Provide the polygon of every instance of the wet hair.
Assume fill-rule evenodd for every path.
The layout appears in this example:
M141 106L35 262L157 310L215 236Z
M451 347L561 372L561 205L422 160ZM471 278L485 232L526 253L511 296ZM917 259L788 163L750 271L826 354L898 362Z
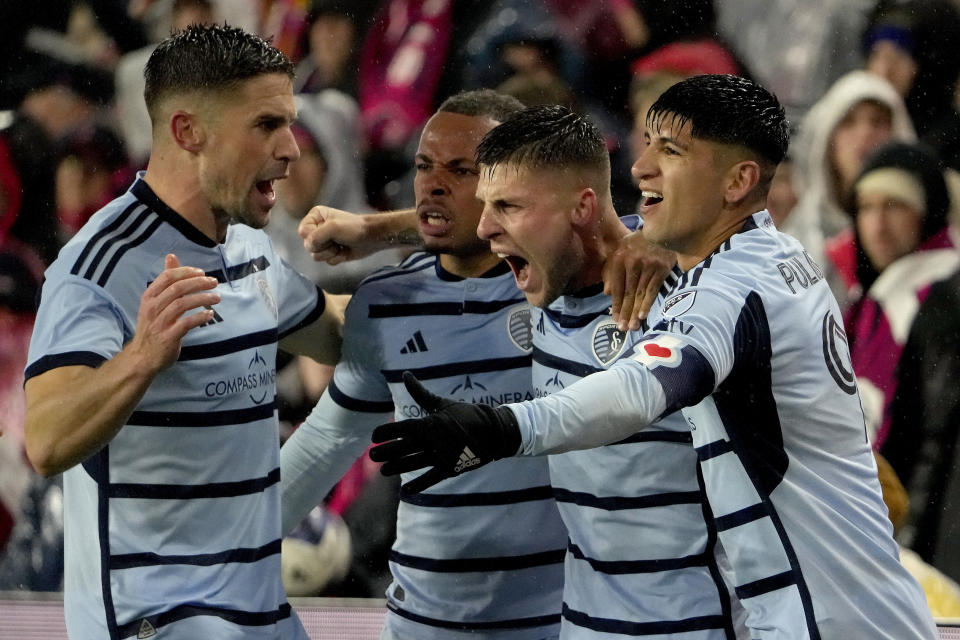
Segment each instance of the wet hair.
M609 176L609 156L602 136L596 126L587 118L559 105L546 105L527 108L514 114L486 134L478 146L476 161L488 171L499 165L511 164L538 169L545 168L578 168L599 169Z
M649 129L658 131L666 124L678 127L690 124L692 138L743 147L775 166L783 160L788 149L789 133L784 109L775 96L757 83L739 76L720 74L705 74L684 79L666 90L648 110L646 122Z
M280 51L260 37L224 24L207 26L193 25L172 35L158 45L149 58L145 70L145 85L144 98L152 118L159 103L169 95L194 91L226 91L232 89L245 80L265 74L282 73L293 79L295 65Z
M497 122L503 122L515 113L523 109L524 105L514 97L489 89L466 91L454 95L448 98L440 105L438 112L444 112L473 117L487 117Z

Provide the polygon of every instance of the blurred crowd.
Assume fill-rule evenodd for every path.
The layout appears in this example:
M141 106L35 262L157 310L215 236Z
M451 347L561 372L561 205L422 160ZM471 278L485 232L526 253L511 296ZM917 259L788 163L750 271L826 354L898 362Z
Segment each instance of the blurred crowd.
M848 342L860 393L872 443L900 479L909 507L897 511L897 537L903 546L953 580L960 580L960 450L960 393L954 383L960 373L960 263L956 231L960 206L960 3L956 0L596 0L48 0L42 3L0 2L0 429L0 589L57 590L62 574L59 482L33 476L22 453L23 371L35 302L44 267L93 213L122 192L149 157L152 130L143 101L143 68L155 43L187 24L225 22L268 37L298 65L296 138L303 155L277 189L279 200L267 230L282 256L330 292L349 292L369 270L399 258L391 253L336 268L312 262L296 233L298 221L315 203L363 213L412 206L412 158L422 126L443 99L460 90L488 87L515 96L527 105L559 103L588 114L604 133L612 160L614 202L621 215L635 211L639 197L628 171L644 139L645 111L662 91L685 76L727 72L752 77L771 89L785 106L795 135L769 195L768 207L778 225L804 242L812 267L790 271L798 287L817 274L827 279L845 311ZM389 579L385 560L393 534L395 488L368 462L358 462L328 499L289 539L285 577L292 595L380 596ZM331 371L312 362L278 361L281 429L288 436L321 395Z

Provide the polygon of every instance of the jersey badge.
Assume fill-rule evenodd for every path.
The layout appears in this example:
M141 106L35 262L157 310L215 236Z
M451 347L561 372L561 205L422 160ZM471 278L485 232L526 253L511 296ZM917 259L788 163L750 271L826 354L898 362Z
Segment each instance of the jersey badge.
M827 311L821 322L822 345L824 359L828 370L834 380L842 391L849 395L854 395L857 391L857 387L850 356L847 338L842 326L831 313Z
M618 329L616 324L612 321L603 321L598 324L593 334L592 347L593 354L601 365L606 365L613 361L624 349L626 342L626 333Z
M141 624L138 631L137 638L139 640L153 637L157 635L157 633L153 625L145 618L141 620Z
M634 347L633 359L650 368L661 366L675 367L681 360L682 341L672 336L662 334L640 343Z
M531 311L529 306L524 303L513 308L507 315L507 332L512 342L521 350L526 353L531 352L533 344L532 339L532 332Z
M675 317L681 315L692 308L696 295L696 291L685 291L669 298L663 303L662 312L662 316Z

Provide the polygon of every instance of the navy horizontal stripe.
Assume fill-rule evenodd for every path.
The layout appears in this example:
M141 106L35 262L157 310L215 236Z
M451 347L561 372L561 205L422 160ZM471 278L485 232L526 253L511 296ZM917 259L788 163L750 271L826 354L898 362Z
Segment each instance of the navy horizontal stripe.
M723 615L705 616L698 616L680 620L666 620L646 622L636 622L591 616L585 613L571 609L565 602L562 609L562 616L574 625L600 632L634 636L673 634L713 629L723 629L725 621Z
M696 450L698 457L701 462L706 461L732 451L732 446L729 440L718 440L696 448Z
M257 347L277 343L278 335L276 328L256 332L221 341L182 347L178 361L186 361L213 358Z
M393 304L371 304L368 308L369 318L387 318L421 316L457 315L470 314L489 314L496 313L507 307L524 302L525 298L516 298L515 299L488 301L478 301L470 300L463 302L459 301L441 302Z
M484 572L516 570L562 563L565 555L565 549L557 549L548 551L516 556L475 558L436 559L410 555L391 550L389 557L390 561L400 565L416 569L440 573L475 572Z
M305 315L299 322L292 326L281 331L278 335L277 340L282 339L289 335L298 331L303 328L308 326L320 318L325 310L326 302L325 295L320 287L316 287L317 297L317 303L310 312Z
M135 411L127 421L127 425L144 426L177 427L195 427L222 426L248 423L273 417L276 406L276 395L272 402L242 409L200 412L169 412Z
M427 507L442 507L489 506L521 503L549 499L553 500L553 488L548 485L516 490L481 493L457 494L437 494L431 493L401 494L400 500L413 505Z
M234 482L212 483L197 485L151 484L127 483L113 483L109 485L109 498L170 499L188 499L233 497L258 493L279 482L280 476L280 469L276 468L263 477Z
M99 367L107 358L94 352L84 351L77 351L57 354L45 355L27 367L25 371L25 381L31 378L56 368L67 366L89 366L95 368Z
M767 517L769 514L764 504L758 502L757 504L744 508L732 513L722 516L715 517L715 526L718 531L724 531Z
M582 315L569 315L546 308L542 310L553 322L563 328L581 328L590 324L598 317L603 316L612 317L607 309Z
M782 573L742 585L735 588L736 595L741 599L747 599L797 584L793 571L789 570Z
M386 401L369 401L354 398L344 393L336 384L332 379L327 388L332 400L342 407L349 410L367 413L389 413L394 411L394 404L392 400Z
M126 207L122 213L113 220L110 224L103 228L91 237L84 247L70 271L71 275L79 275L81 269L87 257L103 238L119 228L122 224L128 220L130 215L137 207L142 205L138 202L134 201Z
M556 370L576 376L581 378L597 372L602 371L602 368L595 367L575 361L562 358L549 353L545 352L535 345L532 352L532 358L533 362L550 369Z
M626 444L656 442L688 444L692 444L692 434L688 432L667 431L646 429L608 446Z
M577 504L578 506L598 508L610 511L632 509L659 507L682 504L700 504L702 500L700 491L673 492L641 496L626 497L622 496L600 497L583 492L576 492L560 488L554 488L555 499L559 502Z
M445 620L433 618L414 613L401 608L392 602L388 602L387 607L391 612L409 620L429 626L450 629L469 631L518 628L528 628L551 625L560 624L560 614L492 621L474 622L465 622Z
M388 383L397 383L402 382L402 375L404 371L410 371L420 380L434 379L469 374L488 372L497 372L512 369L530 367L530 354L516 357L480 360L451 363L427 367L381 370Z
M609 575L619 575L662 572L683 569L693 567L707 567L708 559L707 554L698 554L675 558L637 560L603 561L588 557L583 552L581 548L571 542L568 545L568 550L574 558L588 562L595 571Z
M412 263L409 267L405 266L399 270L392 268L385 273L378 273L376 272L365 279L361 282L361 286L374 282L400 276L418 272L433 267L433 260L428 260L423 263Z
M214 270L206 272L207 276L216 278L221 283L239 280L257 272L264 271L270 266L270 262L265 256L261 255L246 262L231 266L225 272L221 269Z
M210 566L229 563L252 563L277 554L281 553L281 539L277 539L258 548L237 548L217 553L185 555L163 555L152 553L135 553L114 555L110 557L110 570L118 570L150 566L175 565Z
M287 603L283 603L276 611L258 612L192 605L181 605L161 613L136 619L128 623L118 626L119 638L136 637L139 632L143 619L147 620L153 627L159 631L161 627L195 616L215 616L239 626L263 626L275 624L279 621L291 617L291 606Z

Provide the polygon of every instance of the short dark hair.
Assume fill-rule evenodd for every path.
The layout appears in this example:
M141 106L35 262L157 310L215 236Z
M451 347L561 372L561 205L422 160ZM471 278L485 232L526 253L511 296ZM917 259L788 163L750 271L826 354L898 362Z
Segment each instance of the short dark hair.
M523 109L524 105L514 97L489 89L464 91L447 98L439 107L438 112L445 112L474 117L487 117L497 122L502 122L515 113Z
M571 167L602 168L609 176L609 156L603 137L597 128L588 118L559 105L547 105L527 108L515 113L485 135L477 148L477 163L490 168L504 164L513 164L538 168L566 168Z
M647 126L652 130L658 130L667 122L680 127L690 122L692 137L705 140L744 147L774 165L779 164L786 155L789 139L789 131L783 107L774 95L757 83L743 77L723 74L705 74L684 79L663 92L650 108L646 117Z
M245 80L264 74L273 73L285 74L292 79L294 75L294 64L280 51L263 38L225 24L221 25L193 25L168 37L157 46L146 63L144 99L152 117L159 102L170 94L199 90L228 90Z

